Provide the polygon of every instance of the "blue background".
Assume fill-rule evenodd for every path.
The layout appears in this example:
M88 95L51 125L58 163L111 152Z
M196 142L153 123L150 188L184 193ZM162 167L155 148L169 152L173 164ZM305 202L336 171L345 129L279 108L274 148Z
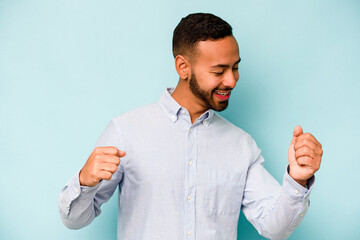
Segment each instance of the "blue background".
M240 79L231 99L229 108L222 115L251 134L263 151L267 170L280 182L287 164L287 151L294 125L301 124L305 130L313 133L324 146L323 162L311 196L311 207L303 222L289 239L360 239L359 173L360 161L357 151L359 147L360 59L360 1L305 0L301 1L286 0L270 1L142 1L46 0L42 1L0 0L0 189L0 239L116 239L116 196L102 207L103 213L89 226L78 231L68 230L61 222L57 207L58 192L86 161L99 135L112 118L133 108L156 101L166 86L176 86L178 77L175 70L171 50L172 31L181 18L192 12L211 12L227 20L233 27L241 50ZM242 215L239 222L239 239L262 239Z

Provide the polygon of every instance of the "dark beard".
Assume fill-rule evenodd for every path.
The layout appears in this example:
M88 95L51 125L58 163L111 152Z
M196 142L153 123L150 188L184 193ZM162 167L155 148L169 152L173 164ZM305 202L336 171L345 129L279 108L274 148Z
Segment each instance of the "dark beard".
M212 96L213 92L208 93L200 88L197 81L196 76L192 73L191 77L189 80L189 86L190 90L196 97L202 101L203 105L206 109L212 109L216 111L222 111L226 109L228 105L228 100L220 102L221 103L216 104L213 99Z

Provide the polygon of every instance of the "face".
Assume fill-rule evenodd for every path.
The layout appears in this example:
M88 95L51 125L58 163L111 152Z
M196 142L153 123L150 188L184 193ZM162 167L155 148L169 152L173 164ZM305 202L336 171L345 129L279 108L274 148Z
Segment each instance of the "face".
M214 41L209 40L199 42L197 48L197 53L191 64L192 68L191 78L189 80L189 89L197 101L196 102L206 109L212 109L216 111L221 111L227 108L232 88L234 89L239 78L238 67L240 60L238 44L233 36L229 36L222 39Z

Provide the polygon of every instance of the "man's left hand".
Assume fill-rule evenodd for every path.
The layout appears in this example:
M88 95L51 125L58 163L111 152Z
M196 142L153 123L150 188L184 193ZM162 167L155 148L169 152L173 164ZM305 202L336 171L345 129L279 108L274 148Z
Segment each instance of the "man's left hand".
M322 146L312 134L308 133L303 133L303 130L301 126L296 126L293 132L293 138L290 145L288 153L288 158L290 167L289 171L289 175L297 182L303 186L307 185L307 180L313 176L316 171L320 168L321 159L323 153Z

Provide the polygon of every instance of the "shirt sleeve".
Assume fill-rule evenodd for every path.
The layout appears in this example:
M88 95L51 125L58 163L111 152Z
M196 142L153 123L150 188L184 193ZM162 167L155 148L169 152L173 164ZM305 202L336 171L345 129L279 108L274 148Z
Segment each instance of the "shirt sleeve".
M91 223L93 219L101 213L101 205L109 200L112 195L121 181L123 176L123 172L121 162L117 170L109 181L105 180L101 180L100 183L93 187L80 186L79 177L80 170L75 175L66 185L61 191L58 198L58 205L61 219L66 226L71 229L78 229L86 226ZM120 138L113 120L111 121L96 143L95 147L110 146L114 146L120 149Z
M287 170L284 175L282 186L264 169L264 158L253 140L254 158L255 160L249 168L244 193L242 209L245 216L252 225L256 228L260 235L270 239L287 239L295 229L302 221L309 207L310 202L309 197L314 181L314 176L308 180L308 188L303 187L290 177Z

